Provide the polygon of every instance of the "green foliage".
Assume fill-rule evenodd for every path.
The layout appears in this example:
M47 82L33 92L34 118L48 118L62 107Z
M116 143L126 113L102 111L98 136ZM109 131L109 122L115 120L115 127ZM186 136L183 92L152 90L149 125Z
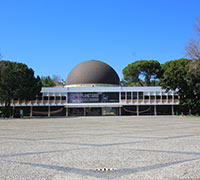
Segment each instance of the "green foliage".
M161 70L161 66L159 62L154 60L139 60L141 61L137 61L131 64L130 64L123 69L124 80L130 85L141 86L147 86L156 85L158 84L158 80L156 80L157 78L161 76L162 72Z
M162 86L164 88L168 90L173 89L171 90L179 89L183 89L186 85L187 87L187 83L189 76L189 69L188 67L190 60L186 59L179 59L177 60L169 61L162 65L163 72L164 72L161 78L160 79L160 83Z
M189 68L190 72L195 78L200 79L200 60L192 60L190 64L189 63Z
M25 64L8 61L0 61L0 100L5 102L5 106L10 108L10 103L12 99L19 99L17 98L24 99L33 99L38 93L39 95L42 85L39 77L38 75L36 79L34 76L34 71L30 68L28 68Z
M56 84L53 79L50 78L50 76L45 76L47 77L43 76L41 78L42 86L45 87L52 87L56 86Z
M191 60L186 59L182 58L184 59L172 60L174 61L169 61L162 65L163 73L162 77L160 79L160 84L164 89L169 90L177 90L180 97L180 104L190 109L194 112L200 112L200 79L192 74L189 69L190 66L192 62Z

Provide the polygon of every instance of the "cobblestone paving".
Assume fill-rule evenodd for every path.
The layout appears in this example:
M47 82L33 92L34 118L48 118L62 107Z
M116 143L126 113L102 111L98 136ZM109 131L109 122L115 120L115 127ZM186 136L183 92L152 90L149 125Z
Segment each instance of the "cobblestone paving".
M56 118L14 119L6 120L0 119L0 180L92 180L103 179L124 180L160 180L191 179L200 178L200 118L179 117L165 116L143 116L135 117L127 116L115 117L111 116L109 117L85 117L63 118Z

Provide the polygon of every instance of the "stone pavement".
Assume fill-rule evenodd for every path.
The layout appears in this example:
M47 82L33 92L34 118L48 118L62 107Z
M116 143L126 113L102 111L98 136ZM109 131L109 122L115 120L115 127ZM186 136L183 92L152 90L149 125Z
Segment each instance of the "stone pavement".
M200 118L179 117L167 116L123 116L119 117L112 116L108 117L83 117L61 118L45 118L0 120L0 179L9 180L36 180L83 180L87 179L94 180L98 179L129 180L139 179L140 180L175 180L180 179L182 180L200 178ZM99 169L107 169L104 171Z

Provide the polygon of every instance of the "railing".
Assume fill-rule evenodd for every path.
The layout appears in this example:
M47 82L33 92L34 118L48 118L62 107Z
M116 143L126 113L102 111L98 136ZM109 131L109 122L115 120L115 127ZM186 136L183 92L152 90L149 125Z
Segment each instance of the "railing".
M43 100L11 100L11 105L28 105L35 104L35 105L39 104L43 105L48 104L64 104L68 101L60 99L56 100L47 100L41 99ZM173 99L175 98L169 99L165 98L167 99L121 99L121 103L134 103L132 104L137 103L147 103L145 104L152 103L150 104L159 103L179 103L179 99ZM5 104L3 103L5 102L0 102L1 105Z
M146 103L144 104L152 103L150 104L159 103L179 103L179 99L175 99L171 98L173 99L123 99L122 98L121 103Z
M58 99L60 100L11 100L11 105L23 105L38 104L65 104L66 102L66 100ZM5 102L0 102L1 105L5 104L3 103Z

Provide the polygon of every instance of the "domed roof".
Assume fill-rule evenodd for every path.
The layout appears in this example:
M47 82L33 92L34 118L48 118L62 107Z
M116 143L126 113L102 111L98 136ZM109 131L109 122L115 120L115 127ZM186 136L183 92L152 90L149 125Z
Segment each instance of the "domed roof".
M69 74L66 81L66 86L75 85L84 85L93 84L97 85L100 84L119 85L120 83L119 77L113 68L107 64L100 61L94 60L90 60L83 62L74 67Z

